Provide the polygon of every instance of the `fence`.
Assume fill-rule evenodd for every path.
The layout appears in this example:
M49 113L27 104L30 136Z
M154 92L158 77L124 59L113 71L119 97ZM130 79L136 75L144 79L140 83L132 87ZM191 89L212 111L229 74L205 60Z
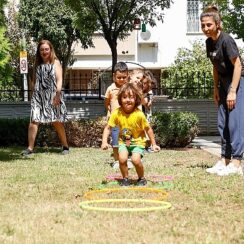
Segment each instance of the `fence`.
M211 98L213 91L213 84L212 77L206 76L206 73L194 73L190 74L186 74L182 75L178 74L165 77L163 74L161 77L155 77L158 83L154 86L153 91L155 95L165 95L171 98L192 99L201 98ZM79 87L75 89L71 89L67 88L63 89L64 95L65 100L76 100L103 99L105 94L106 89L111 83L111 75L104 73L102 75L97 77L97 79L92 81L92 87L87 80L87 85L82 87L82 89ZM30 91L26 91L13 86L11 87L0 87L0 102L12 101L15 102L20 101L24 101L24 94L28 92L28 96L30 100ZM84 77L76 78L76 83L80 83L78 79L84 79ZM70 78L65 80L66 85L71 81Z

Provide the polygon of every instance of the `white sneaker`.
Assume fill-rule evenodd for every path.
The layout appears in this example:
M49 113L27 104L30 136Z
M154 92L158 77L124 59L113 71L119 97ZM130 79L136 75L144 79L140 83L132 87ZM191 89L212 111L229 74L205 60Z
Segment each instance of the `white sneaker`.
M115 169L119 169L120 168L119 165L119 161L116 161L112 163L112 168ZM132 164L131 159L128 159L127 163L128 169L130 169L134 167L133 162Z
M226 166L220 159L213 167L205 169L207 170L205 171L211 174L216 174L221 171L225 169L226 167Z
M217 175L222 176L231 175L229 174L234 174L243 175L243 171L241 166L237 167L232 163L229 163L224 170L222 170L218 172L217 171Z
M112 164L112 168L115 169L119 169L119 161L114 161Z

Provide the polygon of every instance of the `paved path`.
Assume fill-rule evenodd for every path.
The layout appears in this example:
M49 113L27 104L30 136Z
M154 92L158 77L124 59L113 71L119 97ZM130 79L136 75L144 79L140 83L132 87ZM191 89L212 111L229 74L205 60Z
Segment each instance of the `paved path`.
M221 145L220 147L221 142L221 138L218 136L198 136L200 137L196 137L191 144L192 145L198 147L199 147L204 150L208 151L208 152L213 154L217 156L220 156L221 150Z

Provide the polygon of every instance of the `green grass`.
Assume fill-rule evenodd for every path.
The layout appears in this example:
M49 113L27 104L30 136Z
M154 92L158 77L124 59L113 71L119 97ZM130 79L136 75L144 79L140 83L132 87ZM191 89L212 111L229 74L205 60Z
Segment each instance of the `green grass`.
M21 148L0 148L0 170L1 174L0 191L0 243L244 243L244 182L243 177L235 176L221 177L205 174L205 168L212 165L218 158L200 149L162 150L158 153L146 154L144 158L145 175L170 175L174 176L173 188L168 189L168 201L172 204L172 208L162 211L134 213L121 213L101 212L82 210L78 205L83 199L83 194L93 189L98 189L99 185L104 182L107 175L115 173L108 163L112 161L111 152L93 148L72 148L69 155L62 156L54 149L47 152L39 149L37 153L29 158L23 158L19 156ZM123 198L151 198L150 194L135 192L123 193ZM104 194L100 198L118 198L117 193ZM129 174L135 176L135 170L131 169ZM157 187L157 185L152 185L149 181L149 187ZM126 203L123 207L129 206Z

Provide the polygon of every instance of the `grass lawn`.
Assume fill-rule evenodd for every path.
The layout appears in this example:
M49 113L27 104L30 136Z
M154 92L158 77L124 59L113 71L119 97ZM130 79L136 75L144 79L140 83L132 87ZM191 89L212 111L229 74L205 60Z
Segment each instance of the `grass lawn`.
M146 212L135 212L131 213L125 212L103 212L83 210L79 207L79 203L84 199L84 194L93 189L97 189L107 176L116 172L109 164L113 160L110 156L111 150L105 151L93 148L72 148L69 155L62 156L54 149L47 152L39 149L37 153L29 158L22 158L19 154L23 148L0 148L0 170L1 174L0 189L0 243L152 243L244 243L244 178L237 176L220 177L206 174L205 169L216 161L217 157L199 149L192 148L177 150L162 150L158 153L146 154L144 158L145 174L147 178L153 175L173 176L174 178L168 191L167 201L171 203L172 207L166 210ZM152 198L153 193L126 191L120 193L112 192L99 195L100 198ZM160 185L149 182L148 186L156 189ZM125 203L124 207L135 207L135 204ZM135 169L130 169L130 175L135 176ZM115 203L108 206L118 207ZM110 185L106 187L118 187Z

